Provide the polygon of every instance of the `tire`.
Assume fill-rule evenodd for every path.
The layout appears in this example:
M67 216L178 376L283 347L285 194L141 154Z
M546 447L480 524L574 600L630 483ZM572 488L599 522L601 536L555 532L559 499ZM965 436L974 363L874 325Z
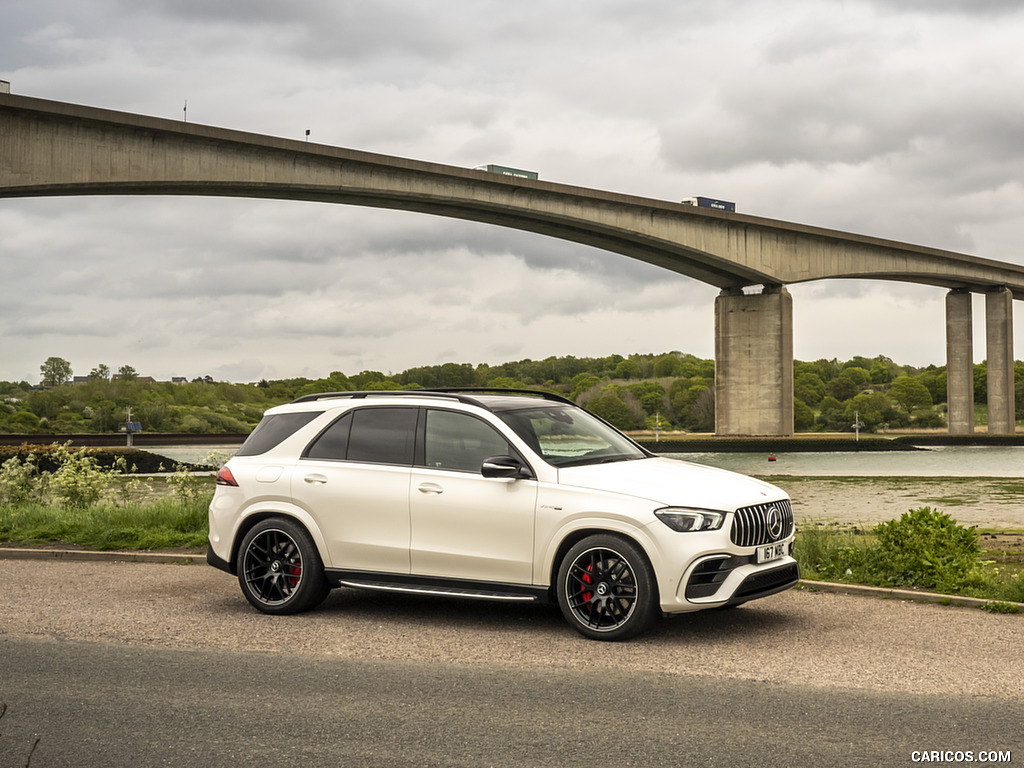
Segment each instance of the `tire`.
M559 569L556 585L558 603L565 618L572 627L588 638L609 641L623 640L637 635L652 623L658 604L658 599L652 570L644 553L633 543L619 536L601 534L587 537L573 546L565 556Z
M313 608L321 603L331 590L325 576L322 560L312 539L304 527L289 518L275 517L259 521L244 537L237 556L237 574L242 591L249 603L262 612L274 615L292 614Z

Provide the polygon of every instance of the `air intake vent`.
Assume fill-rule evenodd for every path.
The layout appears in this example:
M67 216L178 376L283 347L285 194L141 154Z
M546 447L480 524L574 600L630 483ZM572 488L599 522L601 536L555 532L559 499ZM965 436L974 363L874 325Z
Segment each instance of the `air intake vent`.
M730 535L733 543L742 547L751 547L786 539L793 533L794 525L790 500L784 500L742 508L735 513Z

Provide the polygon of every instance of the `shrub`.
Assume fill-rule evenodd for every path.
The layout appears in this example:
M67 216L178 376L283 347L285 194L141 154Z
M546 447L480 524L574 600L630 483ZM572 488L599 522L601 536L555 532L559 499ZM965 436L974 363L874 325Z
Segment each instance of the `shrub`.
M933 588L943 591L959 592L983 582L981 552L976 532L958 524L948 515L926 506L903 514L900 519L879 524L873 529L879 545L875 555L874 567L892 585Z
M10 457L0 465L0 501L10 504L20 504L40 497L42 492L42 484L39 480L39 472L35 454L29 453L24 460L16 456Z
M60 466L52 476L50 484L57 499L66 507L85 508L97 502L101 497L108 484L108 476L95 457L84 448L73 452L67 444L57 446L54 457Z

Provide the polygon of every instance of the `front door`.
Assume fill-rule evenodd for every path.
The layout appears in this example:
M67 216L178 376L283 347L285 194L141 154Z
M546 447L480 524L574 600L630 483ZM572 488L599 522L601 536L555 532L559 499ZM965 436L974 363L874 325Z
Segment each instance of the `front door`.
M411 535L411 566L413 574L491 582L521 584L532 584L532 574L537 481L484 478L480 471L484 458L510 454L511 447L495 428L481 419L466 413L427 408L423 465L412 468L410 491Z

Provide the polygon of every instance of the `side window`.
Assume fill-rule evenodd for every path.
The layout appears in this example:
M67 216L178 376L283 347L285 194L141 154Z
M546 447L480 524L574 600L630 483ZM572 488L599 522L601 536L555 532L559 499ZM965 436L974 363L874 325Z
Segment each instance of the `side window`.
M427 410L426 419L424 465L430 468L441 468L479 472L484 459L496 455L507 455L510 450L507 442L493 427L479 419L464 413L440 410Z
M265 416L250 434L236 454L240 456L252 456L262 454L275 447L314 419L321 415L322 411L301 412L271 415Z
M348 461L380 463L411 466L413 460L418 409L411 407L367 407L352 411L352 424L348 439L347 457Z
M346 459L350 432L352 421L352 413L348 412L336 420L309 445L303 455L303 458L327 460L341 460Z

